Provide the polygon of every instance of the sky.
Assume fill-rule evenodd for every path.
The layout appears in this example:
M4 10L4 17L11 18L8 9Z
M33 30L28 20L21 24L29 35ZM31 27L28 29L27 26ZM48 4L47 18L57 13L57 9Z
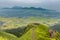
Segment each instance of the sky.
M29 7L33 6L34 7L40 7L50 9L54 10L58 10L59 12L60 8L60 0L0 0L0 8L7 7L18 6Z

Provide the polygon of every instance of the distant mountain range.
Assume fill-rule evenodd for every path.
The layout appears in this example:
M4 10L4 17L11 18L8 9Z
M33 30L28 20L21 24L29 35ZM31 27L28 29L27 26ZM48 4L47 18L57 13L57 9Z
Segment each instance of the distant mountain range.
M30 16L37 17L35 16L44 17L54 17L58 18L59 17L60 19L60 12L58 12L54 10L47 9L39 7L38 8L34 7L23 7L15 6L10 8L8 7L3 8L0 14L1 16L14 17L14 16L17 17L29 17L27 16L32 17ZM6 11L6 9L7 9L7 10Z
M47 9L39 7L35 8L37 7L23 7L15 6L10 8L8 7L2 8L5 9L32 9L41 10L45 10L49 11L49 9Z

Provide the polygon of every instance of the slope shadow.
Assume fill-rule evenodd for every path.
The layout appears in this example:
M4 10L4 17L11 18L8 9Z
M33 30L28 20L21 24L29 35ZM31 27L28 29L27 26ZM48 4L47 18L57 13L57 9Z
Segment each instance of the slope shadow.
M14 29L9 29L11 30L7 29L9 30L3 30L6 32L13 34L18 37L20 37L24 34L30 29L32 28L29 27L21 27Z

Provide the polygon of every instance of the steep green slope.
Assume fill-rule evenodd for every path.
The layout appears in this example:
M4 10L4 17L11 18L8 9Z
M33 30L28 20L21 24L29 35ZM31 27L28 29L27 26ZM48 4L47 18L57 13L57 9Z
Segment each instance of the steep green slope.
M27 26L21 34L22 35L18 38L15 36L11 34L0 31L0 40L60 40L60 35L57 31L55 37L53 38L52 39L49 35L48 29L49 31L49 27L45 25L38 23L32 23L28 25ZM18 35L20 35L19 33Z
M60 23L59 23L55 24L55 25L50 27L51 29L56 30L59 32L60 32Z
M11 34L0 31L0 40L17 40L19 39L15 36Z
M36 24L32 23L34 24L29 24L28 28L29 27L33 27L29 29L31 30L28 31L23 35L18 39L20 40L60 40L60 34L56 32L56 37L52 38L49 37L48 29L50 29L48 27L42 24Z

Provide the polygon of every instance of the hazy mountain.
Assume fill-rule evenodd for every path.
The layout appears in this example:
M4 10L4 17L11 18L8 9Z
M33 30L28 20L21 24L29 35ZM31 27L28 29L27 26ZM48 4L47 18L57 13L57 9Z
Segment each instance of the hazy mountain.
M23 7L15 6L11 8L4 8L1 10L0 11L0 16L11 17L32 17L30 16L37 17L35 16L44 17L53 17L57 18L60 17L60 13L55 11L56 10L51 10L43 8L30 7Z
M45 12L45 10L49 11L50 10L43 8L39 7L35 8L37 7L22 7L18 6L14 6L10 8L8 7L2 8L5 9L31 9L40 10L44 10Z

